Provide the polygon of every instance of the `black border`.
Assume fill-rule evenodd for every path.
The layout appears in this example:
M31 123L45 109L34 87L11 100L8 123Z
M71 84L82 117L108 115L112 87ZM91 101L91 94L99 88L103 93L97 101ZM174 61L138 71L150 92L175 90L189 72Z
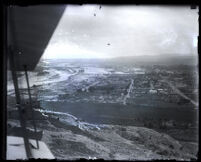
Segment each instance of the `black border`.
M47 4L84 4L117 4L115 5L122 4L132 4L141 5L145 4L152 5L156 4L171 5L199 5L199 0L162 0L2 0L3 4L8 5L16 5L25 6L30 5Z
M6 93L7 95L7 68L6 64L7 60L6 49L6 41L7 43L6 37L7 29L7 25L6 21L7 15L6 16L7 11L6 7L1 3L0 15L0 19L2 22L0 26L1 32L0 38L1 40L0 46L1 46L0 58L1 64L0 62L0 67L1 71L0 72L1 76L0 89L0 97L1 101L0 108L0 146L0 160L5 159L6 153L6 136L7 128L6 124L7 118L7 113L6 108L7 98Z
M1 46L0 61L1 61L0 65L1 69L0 73L1 77L0 88L0 100L1 98L0 112L0 160L5 160L6 158L6 137L7 127L6 129L7 113L6 107L7 101L7 88L6 90L7 84L7 54L6 56L7 51L6 46L7 48L7 43L6 45L7 40L6 35L7 37L7 7L10 6L15 5L19 6L40 5L46 5L46 4L50 5L71 4L76 4L80 5L85 4L98 4L119 5L126 5L130 4L141 5L172 5L177 6L186 5L190 7L193 6L198 6L199 9L199 0L162 0L161 1L157 0L147 1L149 0L94 0L1 0L0 8L0 19L2 22L0 26L1 28L1 33L0 37L1 41L0 46ZM90 161L92 160L81 159L79 160L76 161ZM197 161L199 161L200 157L200 150L198 153L198 157ZM199 52L199 45L198 48L198 58L200 61ZM101 161L104 159L99 159L95 161ZM200 110L199 112L199 117L200 115ZM198 41L199 43L199 39L198 37ZM117 160L113 160L111 161L115 161ZM200 82L200 77L199 80ZM192 160L195 161L197 160Z

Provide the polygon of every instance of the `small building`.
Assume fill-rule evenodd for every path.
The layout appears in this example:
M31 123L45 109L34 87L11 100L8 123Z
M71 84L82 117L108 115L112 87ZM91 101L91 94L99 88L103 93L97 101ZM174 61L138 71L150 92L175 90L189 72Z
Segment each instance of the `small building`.
M149 93L154 94L158 93L157 92L157 90L151 89L150 88Z

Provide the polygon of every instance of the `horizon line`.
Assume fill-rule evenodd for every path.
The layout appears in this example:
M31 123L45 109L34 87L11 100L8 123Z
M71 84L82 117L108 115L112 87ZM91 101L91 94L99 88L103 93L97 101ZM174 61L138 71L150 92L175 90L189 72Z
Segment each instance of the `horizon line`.
M148 56L155 57L160 56L158 57L169 56L173 56L184 57L189 56L193 57L197 56L198 58L198 54L173 54L168 53L164 54L150 55L147 54L145 55L136 55L130 56L132 55L122 56L109 57L97 58L93 57L95 58L66 58L68 57L62 58L41 58L41 60L54 59L61 59L76 60L81 60L79 59L86 60L95 59L104 60L104 59L106 60L118 58L122 58L135 57L143 57Z

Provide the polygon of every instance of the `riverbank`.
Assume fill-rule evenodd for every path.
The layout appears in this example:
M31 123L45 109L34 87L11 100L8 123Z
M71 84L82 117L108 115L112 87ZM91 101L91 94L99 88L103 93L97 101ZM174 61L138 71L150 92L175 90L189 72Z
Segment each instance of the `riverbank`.
M40 108L35 111L37 111L36 116L37 120L36 121L38 131L43 131L43 135L41 140L45 142L53 154L57 159L64 159L73 160L81 158L90 159L94 159L99 158L107 160L140 160L167 159L186 160L195 159L198 151L198 143L190 141L180 141L167 134L142 126L129 126L113 124L100 124L94 125L80 120L74 116L70 114L61 113L57 113ZM10 127L18 127L20 122L16 119L8 119L8 123ZM32 128L31 122L28 122L27 128Z

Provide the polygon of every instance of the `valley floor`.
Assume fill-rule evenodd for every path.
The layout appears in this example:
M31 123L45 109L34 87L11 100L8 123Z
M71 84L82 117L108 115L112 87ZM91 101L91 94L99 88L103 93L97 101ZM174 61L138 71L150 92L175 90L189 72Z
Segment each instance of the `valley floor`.
M81 122L69 115L66 116L67 120L64 122L61 117L61 115L55 114L51 112L37 111L37 118L36 116L37 126L38 130L43 130L43 135L41 140L45 142L53 154L57 159L66 159L71 160L83 158L88 159L94 159L117 160L142 160L165 159L188 160L196 159L198 150L198 142L179 141L167 134L156 131L145 127L131 126L110 125L106 124L98 125L92 125L82 122ZM18 120L14 119L9 119L8 124L10 128L19 126ZM32 127L31 126L28 122L28 127ZM11 132L15 134L14 132L10 131Z

